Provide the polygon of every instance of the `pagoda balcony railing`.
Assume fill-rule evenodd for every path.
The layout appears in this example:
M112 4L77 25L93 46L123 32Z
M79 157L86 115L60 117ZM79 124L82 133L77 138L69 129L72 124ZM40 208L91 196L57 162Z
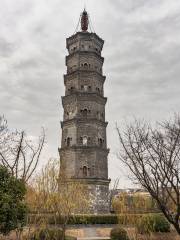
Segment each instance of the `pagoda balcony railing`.
M88 149L92 148L96 148L105 150L109 150L108 149L106 145L105 143L102 147L102 145L94 144L90 144L90 143L86 145L81 144L83 143L78 143L76 144L72 144L68 145L64 144L62 146L63 150L65 148L80 148L78 147L86 149L90 148Z
M65 96L69 96L73 94L87 94L85 93L90 94L97 94L99 96L104 97L104 92L102 91L92 90L88 90L74 89L68 89L70 90L66 90L65 95Z
M103 73L101 68L100 70L97 68L83 67L72 67L67 69L67 74L70 74L74 72L79 70L84 71L93 71L98 73L102 75Z
M65 121L67 121L76 120L74 119L79 120L93 120L101 122L105 123L103 122L105 122L105 118L104 117L100 118L95 115L86 115L76 114L78 115L71 117L73 118L69 117L70 118L65 117L64 120ZM106 123L107 125L107 122Z

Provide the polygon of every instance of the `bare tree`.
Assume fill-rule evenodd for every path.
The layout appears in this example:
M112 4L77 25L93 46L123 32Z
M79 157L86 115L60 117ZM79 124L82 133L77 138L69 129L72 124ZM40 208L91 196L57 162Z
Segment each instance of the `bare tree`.
M174 227L180 236L180 117L176 114L172 120L161 123L157 123L156 127L153 127L145 122L135 120L134 124L128 125L122 133L117 126L117 130L120 142L121 148L119 155L120 160L127 165L131 172L134 180L147 190L156 201L159 208L167 219Z
M109 207L110 211L113 211L113 205L112 207L113 203L113 199L117 191L117 189L119 184L119 180L117 177L114 181L114 182L110 190L109 191Z
M26 183L29 180L36 168L44 145L45 143L45 132L43 128L42 127L42 132L38 139L33 139L27 136L26 135L24 131L16 131L18 130L11 131L8 127L6 119L4 117L0 117L0 164L1 164L6 167L10 170L14 177L23 179Z
M30 198L29 205L31 210L35 211L37 215L41 216L41 221L39 222L44 224L42 225L48 225L48 213L52 213L51 214L54 220L55 226L58 227L57 224L59 224L59 219L61 220L62 234L62 239L65 239L65 232L67 224L69 220L74 214L79 213L86 212L89 204L87 190L83 183L73 181L73 179L68 179L61 171L61 176L59 176L60 161L55 159L50 159L46 165L42 169L41 173L37 177L34 182L34 191L35 195L34 202Z

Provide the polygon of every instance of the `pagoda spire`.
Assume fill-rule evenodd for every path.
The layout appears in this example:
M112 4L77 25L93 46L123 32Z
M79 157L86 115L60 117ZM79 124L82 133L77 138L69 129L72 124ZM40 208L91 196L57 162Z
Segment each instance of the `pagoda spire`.
M88 14L85 8L84 9L81 15L81 29L84 33L85 32L88 30L89 20Z

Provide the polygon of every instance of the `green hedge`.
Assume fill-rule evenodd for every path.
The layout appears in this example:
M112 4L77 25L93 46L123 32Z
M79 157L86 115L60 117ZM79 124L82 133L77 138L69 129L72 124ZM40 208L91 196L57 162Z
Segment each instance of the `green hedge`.
M129 238L126 230L120 226L118 226L114 228L111 230L110 236L111 240L130 240Z
M73 225L74 224L116 224L118 223L118 219L117 215L114 215L109 214L105 215L75 215L70 217L68 223L69 224ZM42 215L31 214L29 217L29 222L32 223L37 223L41 221L41 219L46 219L46 221L50 224L55 224L55 220L52 214L40 214ZM61 218L56 218L56 224L61 224L63 223L63 219L60 217Z
M118 222L118 220L117 215L112 215L108 214L110 215L77 215L75 216L70 218L69 223L70 224L117 224Z
M99 215L91 215L93 214L82 215L78 214L80 215L75 215L70 217L68 223L69 224L73 225L74 224L114 224L131 225L135 225L143 216L147 216L149 214L121 214L117 215L113 214ZM53 214L43 214L39 215L35 214L30 214L29 217L29 222L33 224L33 223L37 223L41 221L41 219L46 219L47 223L51 224L55 224L55 220L53 216ZM56 218L56 224L61 224L63 223L63 219L61 218ZM157 214L153 213L150 215L155 216L162 216L162 214Z

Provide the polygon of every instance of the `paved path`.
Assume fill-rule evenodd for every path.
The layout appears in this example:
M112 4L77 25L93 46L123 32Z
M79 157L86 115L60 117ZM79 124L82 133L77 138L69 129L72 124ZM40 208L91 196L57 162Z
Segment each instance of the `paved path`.
M87 228L83 228L84 232L84 235L89 238L96 237L97 237L97 234L96 229L98 228L92 227L85 227Z
M97 229L109 228L114 227L114 225L110 225L102 224L104 225L98 224L100 225L77 225L79 226L75 225L70 227L70 228L83 229L84 235L84 237L78 237L77 240L107 240L105 239L109 240L111 238L109 237L100 237L98 233L97 234Z
M86 237L82 238L78 237L77 240L110 240L110 237Z

